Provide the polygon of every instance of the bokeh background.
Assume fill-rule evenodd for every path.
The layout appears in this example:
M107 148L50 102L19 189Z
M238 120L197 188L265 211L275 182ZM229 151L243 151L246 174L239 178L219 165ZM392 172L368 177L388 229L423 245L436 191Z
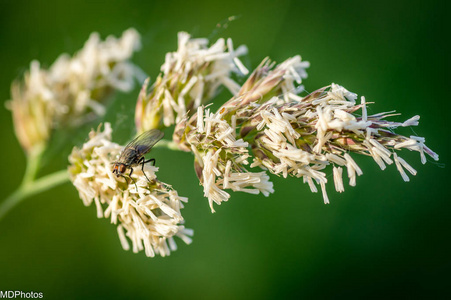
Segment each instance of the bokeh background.
M406 184L393 165L382 171L370 158L354 156L364 171L355 188L345 185L346 193L338 194L329 186L330 205L324 205L321 194L314 194L298 179L273 177L276 192L268 198L236 193L212 215L193 171L191 155L156 148L152 153L160 166L159 179L172 184L180 193L190 199L183 212L187 226L195 230L194 242L189 246L179 242L179 249L168 257L145 258L144 253L135 254L122 250L114 227L108 220L96 218L95 207L84 207L74 187L68 183L24 201L0 221L0 290L42 291L46 299L169 299L174 298L259 299L309 297L322 298L393 296L420 297L444 295L450 280L450 231L449 154L449 51L445 43L449 38L449 20L444 20L449 8L445 1L221 1L29 1L0 1L0 96L3 104L9 97L10 81L20 77L34 58L48 67L62 51L72 54L79 49L92 31L99 31L103 38L110 34L119 35L127 28L134 27L142 34L143 48L132 60L155 79L166 52L176 50L176 32L187 31L197 37L231 37L236 45L247 44L250 53L242 61L252 70L266 55L279 62L297 53L310 62L309 77L304 83L309 92L333 82L341 84L372 102L370 113L393 110L403 113L399 121L421 114L420 126L401 133L426 137L428 145L440 155L439 163L420 164L419 154L404 151L403 157L419 172ZM14 136L10 112L0 107L1 159L0 185L2 195L6 197L19 185L25 168L24 155ZM129 94L117 94L108 118L117 129L114 139L122 144L131 137L134 105L138 94L138 88ZM88 127L80 132L61 138L41 175L66 167L68 151L76 144L80 145L87 136ZM230 16L239 16L224 29L215 27ZM216 101L224 101L231 95L225 90Z

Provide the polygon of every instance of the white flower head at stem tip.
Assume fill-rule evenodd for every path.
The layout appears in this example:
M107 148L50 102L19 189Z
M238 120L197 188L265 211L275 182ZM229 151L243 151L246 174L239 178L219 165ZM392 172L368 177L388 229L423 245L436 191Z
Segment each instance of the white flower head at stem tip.
M105 123L103 131L99 128L90 132L89 139L81 148L74 148L69 158L70 164L69 171L71 179L85 205L89 206L94 202L97 209L97 217L102 218L110 218L112 223L118 225L118 232L121 244L126 251L130 248L129 241L131 241L134 253L144 250L147 256L152 257L156 254L166 256L176 249L174 237L179 237L187 244L191 243L192 230L184 227L184 220L181 214L183 203L187 202L187 198L182 197L169 185L157 180L155 173L158 169L148 164L144 164L144 174L140 167L135 168L131 178L133 182L121 177L117 178L112 172L112 162L116 159L123 147L111 141L112 130L110 123Z

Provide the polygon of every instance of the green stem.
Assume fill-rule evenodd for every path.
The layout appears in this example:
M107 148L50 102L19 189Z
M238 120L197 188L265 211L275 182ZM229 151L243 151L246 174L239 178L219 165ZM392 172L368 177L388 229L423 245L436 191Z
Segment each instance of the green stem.
M67 170L63 170L50 174L33 181L27 183L23 182L20 187L0 204L0 220L13 208L23 200L30 196L47 190L63 183L69 181L69 175Z
M44 146L39 145L32 148L27 157L27 164L24 176L21 185L24 185L29 183L33 181L36 177L38 170L40 166L42 155L44 151Z

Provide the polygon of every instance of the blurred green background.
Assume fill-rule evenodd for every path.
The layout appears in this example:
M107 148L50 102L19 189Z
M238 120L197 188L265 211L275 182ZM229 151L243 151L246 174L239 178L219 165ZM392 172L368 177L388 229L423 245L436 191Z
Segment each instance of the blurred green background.
M421 164L417 153L403 152L402 156L419 172L409 183L404 183L394 165L383 171L369 158L354 156L364 171L355 188L345 185L346 193L338 194L329 186L330 205L324 205L320 194L314 194L298 179L273 178L276 192L269 197L233 193L230 201L216 208L217 212L212 215L193 171L191 155L160 149L152 151L160 167L159 178L172 184L180 194L191 199L183 211L187 227L195 229L194 241L189 247L178 240L179 249L168 257L145 258L144 253L135 254L122 250L115 228L108 220L96 218L95 207L84 207L74 187L69 183L25 200L0 222L0 290L42 291L47 299L169 299L174 298L259 299L309 297L324 298L387 296L425 297L441 295L449 287L450 257L450 194L446 186L449 182L449 132L445 117L450 107L446 90L449 85L449 50L445 44L449 37L449 20L445 21L446 1L221 1L126 1L0 1L0 99L8 100L11 81L20 77L34 58L49 67L61 52L73 53L81 47L92 31L99 31L103 38L110 34L119 35L127 28L134 27L142 34L143 48L132 60L155 80L166 52L176 50L176 32L184 30L198 37L232 37L235 45L246 44L250 51L243 61L251 70L267 55L279 62L297 53L310 62L309 77L304 83L309 92L335 81L374 103L368 113L396 110L403 115L396 120L402 121L417 114L421 115L420 126L413 130L405 129L402 134L426 136L428 145L440 155L439 163ZM19 185L25 168L24 155L14 136L10 111L0 108L1 160L0 184L5 198ZM114 139L122 143L130 139L133 122L133 111L139 87L131 94L116 94L113 114L107 116L117 129ZM50 156L42 174L61 169L67 165L67 155L73 145L80 145L87 136L87 129L65 138L61 148ZM222 30L216 30L216 24L233 15L240 17ZM224 90L217 101L225 101L230 95Z

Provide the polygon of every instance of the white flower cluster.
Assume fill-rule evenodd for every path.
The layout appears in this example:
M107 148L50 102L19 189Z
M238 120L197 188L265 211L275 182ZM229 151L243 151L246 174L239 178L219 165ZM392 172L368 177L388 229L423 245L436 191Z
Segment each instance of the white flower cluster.
M134 86L134 78L137 70L135 66L128 61L134 52L140 49L141 46L139 33L134 29L127 29L119 40L110 35L103 43L98 33L92 33L82 49L72 57L67 54L61 55L50 68L48 72L45 72L46 76L45 80L55 100L56 109L62 119L68 113L79 115L89 109L99 115L105 114L105 108L99 102L99 97L98 93L107 93L109 89L114 89L122 91L130 91Z
M302 56L298 55L293 57L286 60L277 67L276 71L279 70L284 71L283 80L281 83L281 94L285 102L287 103L293 100L299 101L301 98L297 94L301 93L304 89L304 85L300 85L303 79L307 78L307 74L306 69L310 67L310 63L307 61L302 61L301 57ZM295 83L299 86L295 86L294 82Z
M243 45L234 50L232 39L225 40L221 38L209 47L209 40L205 38L193 39L187 32L179 32L178 37L178 48L176 52L167 53L164 64L160 67L162 74L158 77L150 95L145 95L146 85L139 98L135 116L137 127L141 132L158 127L160 115L162 115L163 123L166 127L180 122L188 112L194 113L201 104L208 102L217 92L219 87L224 86L233 94L239 93L240 85L231 78L232 73L245 74L249 72L237 57L247 54L247 48Z
M357 95L336 84L332 84L329 90L318 97L306 97L303 101L289 105L279 103L278 98L274 98L259 109L251 118L261 120L256 127L261 133L255 142L258 147L265 155L256 156L251 167L262 166L277 174L282 174L285 178L289 174L293 176L304 178L304 182L308 182L312 192L317 192L314 181L321 186L325 203L329 203L325 187L327 182L326 173L322 171L328 164L333 164L333 175L336 191L341 192L345 191L342 180L343 171L342 167L346 167L350 186L356 186L356 176L364 173L348 153L353 152L372 156L381 168L385 170L385 164L393 164L393 159L405 182L409 180L404 168L414 176L417 172L393 151L403 148L420 152L422 163L426 162L424 152L437 161L439 156L424 145L424 138L416 137L407 138L393 133L385 128L393 129L399 126L410 126L418 124L418 116L412 118L403 123L398 123L381 120L389 115L384 113L371 116L367 116L365 97L361 97L362 103L356 106ZM357 117L351 113L362 108L362 117Z
M243 110L248 110L250 103L256 102L261 104L271 99L272 96L279 95L284 99L278 102L302 101L302 98L297 95L305 90L302 84L302 79L308 78L306 70L311 64L307 61L302 61L301 56L297 55L286 60L277 66L266 57L249 77L242 86L240 92L234 97L222 106L230 111Z
M250 145L237 135L242 123L247 121L250 115L258 105L254 103L266 102L268 94L284 94L286 97L285 101L292 101L299 98L296 94L301 90L302 86L295 87L295 82L298 86L307 75L305 69L309 66L309 62L302 62L300 56L295 56L276 66L268 59L264 59L257 69L251 74L238 93L233 98L223 105L214 113L202 106L198 107L197 112L190 119L186 118L175 127L173 138L181 150L192 152L195 156L195 166L196 172L204 189L204 196L208 198L211 209L214 213L213 203L220 204L230 198L230 194L224 190L227 189L255 194L261 193L266 196L274 192L273 185L266 172L251 172L246 169L250 156Z
M120 39L110 36L104 42L100 41L99 33L92 33L82 49L72 57L67 54L62 54L48 70L41 68L38 61L31 61L30 71L25 74L23 83L15 82L12 87L12 100L7 104L13 112L16 133L23 147L28 150L37 144L47 142L53 128L68 125L77 125L105 112L104 102L109 94L115 90L128 91L133 88L133 80L137 71L136 67L128 61L134 52L140 48L140 35L133 29L126 30Z
M204 81L212 85L207 93L213 93L219 85L223 85L227 87L233 95L239 92L240 85L229 78L231 73L239 73L244 75L248 74L248 70L237 57L247 54L247 47L242 45L235 49L230 38L226 41L222 38L218 39L216 43L208 47L210 41L206 38L200 38L192 39L189 33L183 32L178 32L178 48L176 52L170 52L166 54L165 62L161 67L161 71L165 74L176 73L180 75L181 83L190 78L187 85L186 92L192 89L193 93L196 93L195 102L199 107L203 91ZM206 66L208 63L210 69L209 73L205 78L194 76L191 77L189 73L195 68L202 66Z
M204 188L204 196L208 198L211 209L214 213L213 202L219 205L230 198L230 194L223 190L228 189L255 194L261 193L266 196L274 192L273 187L273 183L269 181L269 176L264 172L259 172L255 173L247 171L244 166L248 164L249 153L248 144L241 139L236 140L236 119L232 119L232 126L223 120L220 112L212 113L207 108L204 113L204 109L201 105L197 111L197 127L187 137L187 142L191 145L191 149L196 158L195 164L197 169L196 171ZM204 136L200 141L199 136Z
M187 202L187 198L181 197L168 185L157 180L155 173L158 169L148 164L144 165L144 174L139 167L134 171L130 182L121 177L117 178L112 172L112 163L120 153L123 147L111 141L112 130L110 124L106 122L104 131L99 130L90 132L89 139L81 149L74 148L69 158L71 164L69 171L71 179L85 205L89 206L94 202L97 208L97 218L110 218L112 223L118 225L117 229L122 246L126 250L130 250L129 239L134 253L143 250L149 258L157 254L164 256L168 255L177 248L174 238L176 236L182 239L187 244L191 243L192 230L186 228L182 225L184 221L180 211L183 207L183 202Z

